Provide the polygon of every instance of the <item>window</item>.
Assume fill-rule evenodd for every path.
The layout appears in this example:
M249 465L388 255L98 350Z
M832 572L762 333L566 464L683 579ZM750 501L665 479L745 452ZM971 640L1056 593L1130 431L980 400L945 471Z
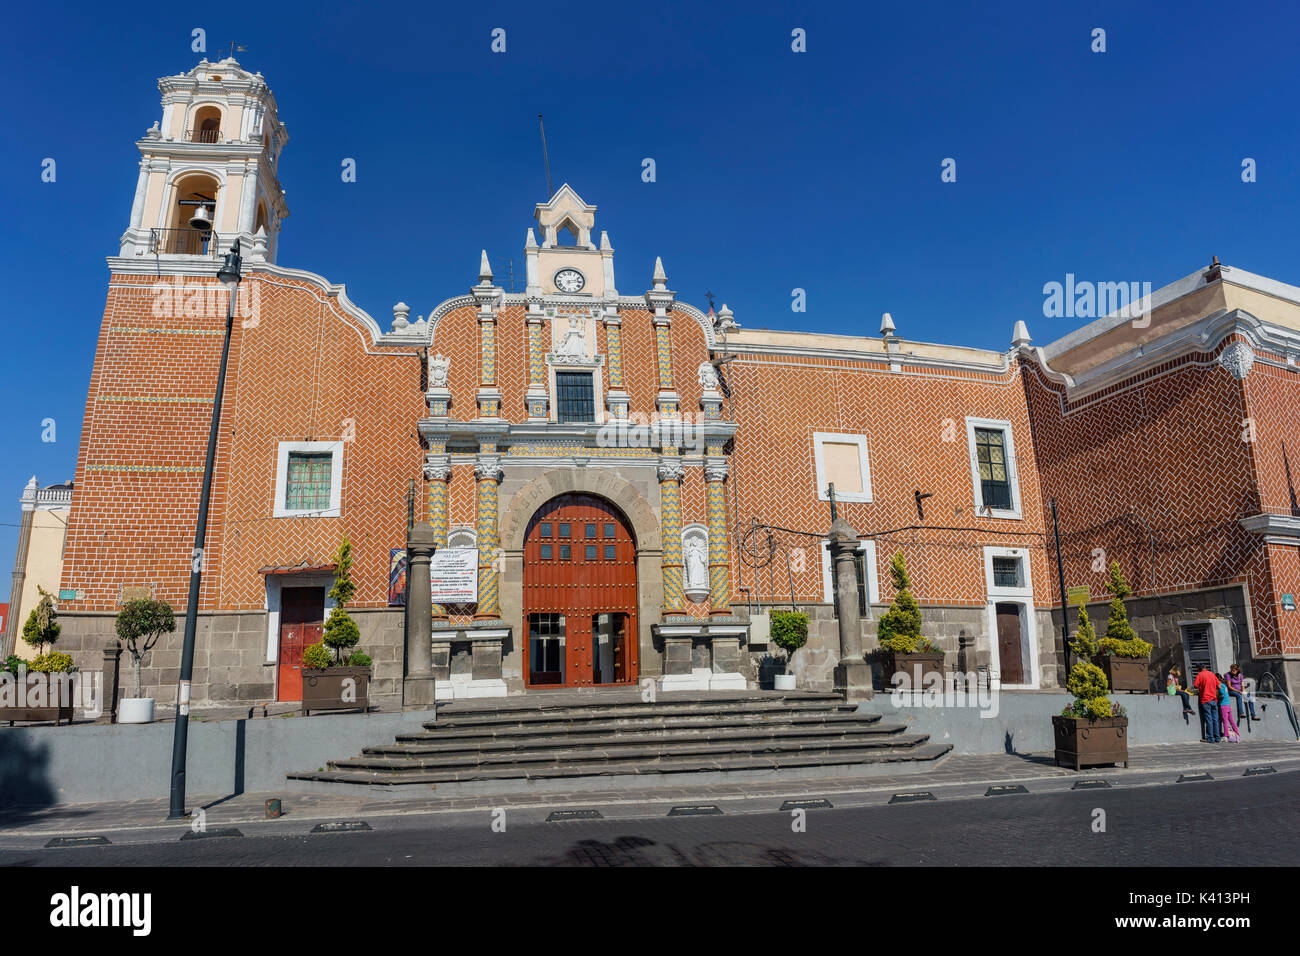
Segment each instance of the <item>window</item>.
M543 537L552 537L552 523L542 523L540 527L540 535Z
M1021 571L1021 562L1019 558L1009 557L1000 557L994 556L992 560L993 581L998 588L1019 588L1023 587Z
M592 373L582 372L566 372L556 371L557 404L557 418L560 423L586 423L595 421L594 392Z
M829 500L828 485L834 484L836 500L848 502L868 502L872 501L867 442L865 436L846 434L814 433L814 454L818 499Z
M604 526L604 537L613 539L615 536L615 525L612 523L606 523Z
M869 605L880 601L876 570L875 541L868 540L860 542L854 560L858 597L858 610L860 615L866 616L869 611ZM821 547L824 601L834 604L837 600L837 587L828 543L823 541Z
M585 545L585 560L596 560L598 551L597 546L593 544Z
M544 560L549 560L552 558L553 546L550 544L542 544L540 547L540 558Z
M559 560L571 560L571 545L561 545L559 548Z
M976 509L983 515L998 518L1021 518L1021 508L1011 427L1009 422L967 418L966 422Z
M593 538L597 537L597 525L593 523L591 524L587 524L585 530L585 536L588 538Z
M604 545L604 556L606 560L614 560L616 552L615 545Z
M570 524L566 523L561 523L559 526L559 537L566 538L570 537Z
M273 504L273 517L332 517L340 515L340 507L344 442L283 442L278 445L276 477Z

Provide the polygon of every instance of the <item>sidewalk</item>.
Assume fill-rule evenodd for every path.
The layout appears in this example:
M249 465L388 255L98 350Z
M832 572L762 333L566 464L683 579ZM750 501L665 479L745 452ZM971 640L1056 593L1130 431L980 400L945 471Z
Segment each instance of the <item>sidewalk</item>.
M1300 744L1271 742L1211 745L1199 743L1130 748L1130 769L1107 767L1076 772L1055 767L1049 755L1012 754L952 756L931 772L844 779L778 781L655 790L519 794L507 796L423 797L409 800L377 799L365 794L327 794L284 791L226 796L192 796L191 808L203 807L207 829L238 826L243 836L298 836L322 822L364 821L375 829L401 829L416 826L481 825L484 813L506 807L515 822L542 822L556 810L597 808L604 819L637 819L664 816L673 805L711 803L727 814L773 812L786 800L828 799L836 808L887 804L896 793L930 792L937 800L984 798L989 787L1020 784L1031 794L1071 790L1076 782L1104 780L1114 787L1177 785L1181 774L1209 773L1216 779L1240 777L1250 768L1271 767L1278 773L1300 771ZM171 841L192 830L189 821L167 821L168 801L164 798L107 804L73 804L41 809L6 808L0 812L0 847L40 848L52 837L61 835L104 836L114 843ZM281 798L284 816L266 820L265 800Z

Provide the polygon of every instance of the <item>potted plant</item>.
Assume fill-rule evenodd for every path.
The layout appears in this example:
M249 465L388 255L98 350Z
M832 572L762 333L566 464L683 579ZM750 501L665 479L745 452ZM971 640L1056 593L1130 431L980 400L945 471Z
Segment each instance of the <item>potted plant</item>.
M1079 660L1071 669L1066 686L1075 699L1053 718L1056 765L1072 765L1076 771L1088 766L1111 764L1128 766L1127 728L1128 720L1123 707L1110 701L1107 695L1109 689L1105 673L1089 659L1097 653L1098 646L1094 631L1084 608L1080 606L1078 634L1070 643Z
M919 606L910 590L910 583L902 553L898 551L891 561L890 569L895 591L894 602L879 622L878 635L886 684L892 684L894 675L901 673L907 674L912 682L912 690L921 690L927 674L936 673L942 678L944 653L921 633L921 615Z
M803 612L783 611L773 609L771 613L771 637L773 642L784 651L786 656L784 673L774 675L774 687L778 690L794 690L796 681L792 668L793 655L806 644L808 633L808 618Z
M1140 638L1129 624L1123 599L1132 592L1123 577L1117 562L1112 560L1107 588L1113 596L1105 635L1099 642L1103 667L1111 690L1138 691L1145 693L1150 691L1149 664L1152 644Z
M303 674L302 706L304 713L322 710L368 709L368 687L371 675L372 657L359 650L353 650L360 639L359 628L343 608L355 594L355 585L349 576L352 560L350 542L345 536L336 555L335 579L328 595L337 603L325 624L322 641L305 648L303 654Z
M133 668L133 696L121 699L118 704L117 722L124 724L141 724L154 720L155 698L142 696L142 668L144 659L163 634L174 632L176 625L173 608L166 602L148 599L126 601L117 615L115 627L118 638L124 643L131 657Z
M0 676L0 720L7 720L12 724L15 720L34 721L53 720L58 724L65 720L71 722L73 710L72 674L76 671L71 656L51 649L47 652L46 647L56 642L61 631L52 594L38 586L39 599L22 628L23 640L39 652L30 662L12 654L4 664Z

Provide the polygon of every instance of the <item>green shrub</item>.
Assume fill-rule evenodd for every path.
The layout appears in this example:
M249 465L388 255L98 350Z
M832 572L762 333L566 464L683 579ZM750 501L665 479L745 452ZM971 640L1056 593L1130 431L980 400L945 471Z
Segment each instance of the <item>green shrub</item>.
M336 601L336 606L332 611L324 626L323 643L334 651L334 664L343 665L346 660L344 652L358 643L360 638L359 628L343 608L355 593L355 585L349 576L352 563L350 540L344 536L335 558L336 566L334 582L328 594Z
M327 669L335 663L334 657L323 643L318 642L308 646L304 649L302 658L304 668L319 669Z
M883 650L894 653L922 653L935 650L934 645L921 634L921 615L919 606L910 590L910 583L902 553L898 551L892 559L890 569L896 594L890 609L882 616L878 629L879 644Z
M1077 630L1070 642L1070 648L1080 661L1093 662L1099 653L1099 646L1096 636L1095 629L1091 623L1085 607L1080 604L1077 625Z
M56 642L61 631L61 626L57 620L57 611L54 604L53 595L38 585L39 599L22 628L22 636L29 645L43 653L45 645Z
M144 599L125 602L117 615L115 626L118 637L125 643L133 663L134 697L139 698L141 694L141 675L143 660L164 633L171 633L176 629L175 616L172 608L167 602Z
M50 673L70 673L76 670L72 657L67 654L55 651L51 651L32 660L27 664L29 672Z
M353 652L348 661L348 666L357 667L370 667L374 661L369 655L362 651Z
M787 660L792 659L794 653L806 644L808 632L808 617L802 612L781 611L773 609L771 613L771 634L773 642L785 651Z
M1113 656L1125 658L1148 658L1153 646L1139 637L1129 623L1123 599L1132 592L1123 577L1117 562L1111 561L1107 589L1113 596L1110 606L1110 612L1105 635L1099 643L1101 651Z
M1108 697L1109 687L1105 673L1094 664L1080 659L1071 669L1067 682L1067 689L1076 699L1062 711L1062 716L1071 717L1097 719L1113 716L1123 716L1123 710L1116 704L1112 704Z
M27 665L27 661L16 655L9 655L0 670L6 671L14 675L18 675L21 669L25 669Z

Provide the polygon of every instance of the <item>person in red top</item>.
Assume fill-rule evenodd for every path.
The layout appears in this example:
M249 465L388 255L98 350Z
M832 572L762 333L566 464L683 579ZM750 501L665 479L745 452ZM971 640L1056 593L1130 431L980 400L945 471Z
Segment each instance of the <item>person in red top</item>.
M1219 680L1209 668L1205 667L1198 672L1192 686L1198 693L1206 735L1204 739L1212 743L1219 743L1221 739L1220 717L1218 701L1219 689Z

